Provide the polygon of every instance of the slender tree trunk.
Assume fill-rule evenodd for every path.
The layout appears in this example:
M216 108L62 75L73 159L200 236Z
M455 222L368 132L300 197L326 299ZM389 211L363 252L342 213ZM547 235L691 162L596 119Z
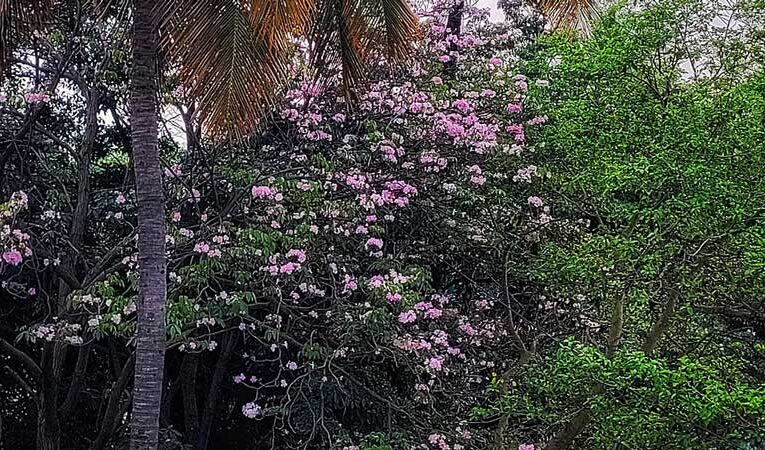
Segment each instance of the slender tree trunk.
M37 435L36 444L37 450L58 450L60 447L60 427L57 408L58 386L57 380L55 379L56 367L55 359L57 355L57 351L56 346L61 344L49 342L44 344L43 349L41 369L42 374L40 386L38 405Z
M678 293L677 291L673 289L669 293L668 299L663 309L660 317L653 325L641 349L646 355L650 357L655 349L660 339L674 314Z
M59 409L59 413L60 417L65 418L69 417L74 411L80 396L81 391L85 383L85 374L88 367L89 356L91 348L91 344L85 344L78 349L78 356L75 368L72 374L68 391L64 401Z
M136 354L130 446L131 450L157 450L165 355L165 308L166 296L165 213L158 143L157 64L156 59L158 36L154 14L155 0L135 0L130 103L132 145L138 208L138 244L139 286Z
M199 360L199 353L189 353L184 356L181 366L181 386L183 397L185 439L188 443L192 444L196 438L199 421L196 391L197 387L197 372Z
M571 448L572 445L577 436L588 426L592 419L592 411L590 407L586 406L575 415L564 427L546 446L544 450L565 450Z
M449 11L446 26L446 36L460 36L462 31L462 24L465 7L465 3L464 0L459 0L453 4ZM451 77L455 76L457 69L457 61L453 58L443 65L445 74ZM453 41L449 43L449 51L459 51L459 47Z
M575 440L593 420L593 414L590 406L585 406L559 431L547 445L544 450L565 450L571 448ZM649 358L669 323L674 312L676 301L678 295L677 291L672 290L659 319L654 324L641 349ZM614 357L615 351L622 333L624 321L623 311L626 292L615 305L609 334L606 355L609 359ZM605 390L604 385L598 384L592 390L593 397L602 394Z
M127 386L130 378L130 375L134 368L134 356L131 356L126 362L117 378L113 384L108 396L107 404L103 413L99 431L96 438L90 446L90 450L103 450L106 444L111 436L114 429L114 424L119 415L121 397Z
M233 352L236 342L236 333L227 333L223 339L221 347L221 352L216 363L209 390L206 399L202 419L199 427L199 431L195 450L207 450L208 443L211 431L213 419L215 415L221 391L221 386L227 370L227 366Z

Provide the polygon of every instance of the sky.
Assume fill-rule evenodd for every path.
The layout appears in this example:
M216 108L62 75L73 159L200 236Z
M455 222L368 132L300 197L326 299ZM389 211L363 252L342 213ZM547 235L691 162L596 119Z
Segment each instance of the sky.
M497 0L478 0L477 6L481 8L490 8L491 12L491 21L501 21L503 18L503 14L496 6Z

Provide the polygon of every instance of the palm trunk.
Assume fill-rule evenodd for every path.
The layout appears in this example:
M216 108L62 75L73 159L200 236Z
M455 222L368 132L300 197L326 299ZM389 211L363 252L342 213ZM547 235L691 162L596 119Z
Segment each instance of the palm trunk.
M158 37L154 16L154 0L135 0L130 104L132 140L138 212L138 246L139 280L137 335L130 450L157 450L164 366L165 344L166 263L165 248L165 213L158 143L157 66L156 58Z

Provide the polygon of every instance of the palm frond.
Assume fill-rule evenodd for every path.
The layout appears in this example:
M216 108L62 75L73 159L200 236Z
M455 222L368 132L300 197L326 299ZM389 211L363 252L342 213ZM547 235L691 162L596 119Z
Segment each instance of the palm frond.
M349 86L353 86L361 79L366 68L365 63L367 43L362 41L369 38L369 30L353 9L355 5L352 0L324 0L319 3L316 18L311 31L308 37L311 44L310 64L315 68L318 83L340 75L345 86L346 95L350 94Z
M251 3L235 0L178 0L171 17L164 28L163 47L167 52L169 60L177 64L178 73L190 96L198 102L198 113L203 127L209 134L241 136L253 130L271 105L287 79L290 60L292 53L282 31L274 28L273 43L264 38L262 27L274 25L265 23L271 18L261 13L254 15Z
M592 24L599 16L600 5L598 0L539 0L538 6L554 29L563 28L568 28L576 30L586 36L590 34Z
M315 4L314 0L251 0L246 7L249 11L252 22L259 25L259 37L264 39L271 45L279 45L287 35L297 35L303 32L309 23L313 15Z
M412 53L414 41L420 36L420 29L419 20L407 0L367 0L363 2L367 7L367 13L377 21L373 21L375 28L379 27L384 30L384 40L386 44L387 56L394 61L401 61Z
M48 18L52 15L56 0L0 0L0 78L5 71L5 64L18 42L29 37L35 31L43 28Z
M420 35L419 20L406 0L318 0L317 13L309 38L312 51L310 63L315 67L318 79L325 79L339 74L342 78L346 97L350 96L353 88L362 80L367 68L367 63L373 55L387 58L391 62L400 62L413 50L415 42Z

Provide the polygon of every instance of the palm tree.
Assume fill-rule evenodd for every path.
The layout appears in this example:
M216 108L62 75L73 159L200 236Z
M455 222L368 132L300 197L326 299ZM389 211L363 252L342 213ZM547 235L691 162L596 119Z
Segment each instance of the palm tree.
M158 87L157 52L159 37L153 0L134 0L133 23L132 67L130 93L130 115L133 159L138 207L138 248L139 282L136 351L130 445L131 450L143 450L156 449L158 441L159 415L162 395L165 347L166 264L165 245L166 233L161 164L158 143Z

